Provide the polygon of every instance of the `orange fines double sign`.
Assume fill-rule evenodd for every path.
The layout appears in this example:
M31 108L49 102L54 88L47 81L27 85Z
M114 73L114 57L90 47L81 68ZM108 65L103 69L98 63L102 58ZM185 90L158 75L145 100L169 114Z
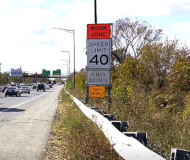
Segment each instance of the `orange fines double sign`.
M105 97L105 86L92 86L88 87L90 88L90 97L92 98Z
M110 39L110 24L88 24L87 27L87 39Z

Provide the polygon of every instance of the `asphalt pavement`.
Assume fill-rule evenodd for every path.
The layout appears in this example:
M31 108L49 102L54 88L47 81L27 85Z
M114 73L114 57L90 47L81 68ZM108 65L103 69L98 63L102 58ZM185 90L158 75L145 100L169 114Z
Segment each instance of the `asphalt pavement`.
M0 160L41 160L43 157L43 151L47 145L47 141L51 131L52 122L57 108L58 100L58 96L63 86L61 85L54 88L45 92L39 92L35 91L30 94L24 94L20 97L4 97L4 94L0 93L0 152L1 150L0 156Z

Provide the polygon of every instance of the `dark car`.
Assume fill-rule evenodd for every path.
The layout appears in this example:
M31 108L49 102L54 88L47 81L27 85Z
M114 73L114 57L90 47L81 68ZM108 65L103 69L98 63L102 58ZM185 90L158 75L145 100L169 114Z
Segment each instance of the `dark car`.
M37 86L35 85L33 85L32 89L37 89Z
M4 86L6 87L3 87L2 92L6 92L4 91L9 87Z
M10 96L15 95L17 98L17 96L21 97L22 92L21 91L19 88L15 87L14 87L10 86L12 87L8 87L5 92L5 96Z
M53 85L49 84L49 87L52 88L52 86Z
M38 84L37 89L37 91L42 90L45 92L45 85L43 84Z

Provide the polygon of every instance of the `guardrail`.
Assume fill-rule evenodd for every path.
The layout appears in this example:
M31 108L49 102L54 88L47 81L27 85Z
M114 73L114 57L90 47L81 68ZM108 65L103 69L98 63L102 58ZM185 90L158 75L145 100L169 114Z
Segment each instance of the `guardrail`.
M86 106L85 104L76 98L71 95L65 90L70 96L82 112L90 119L97 124L97 125L102 131L112 146L115 150L123 159L128 160L164 160L166 159L151 150L147 147L148 140L147 139L147 133L145 132L129 132L129 122L127 121L122 122L122 121L117 120L117 116L106 113L102 110L99 109L95 107ZM171 149L171 153L170 160L190 160L190 151L183 150L181 149Z

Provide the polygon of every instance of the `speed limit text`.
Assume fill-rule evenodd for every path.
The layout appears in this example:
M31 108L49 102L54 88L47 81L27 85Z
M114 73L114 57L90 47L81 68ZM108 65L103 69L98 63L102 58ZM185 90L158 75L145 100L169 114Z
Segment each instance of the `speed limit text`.
M104 53L109 52L109 43L107 42L90 42L89 44L90 52L93 53Z

